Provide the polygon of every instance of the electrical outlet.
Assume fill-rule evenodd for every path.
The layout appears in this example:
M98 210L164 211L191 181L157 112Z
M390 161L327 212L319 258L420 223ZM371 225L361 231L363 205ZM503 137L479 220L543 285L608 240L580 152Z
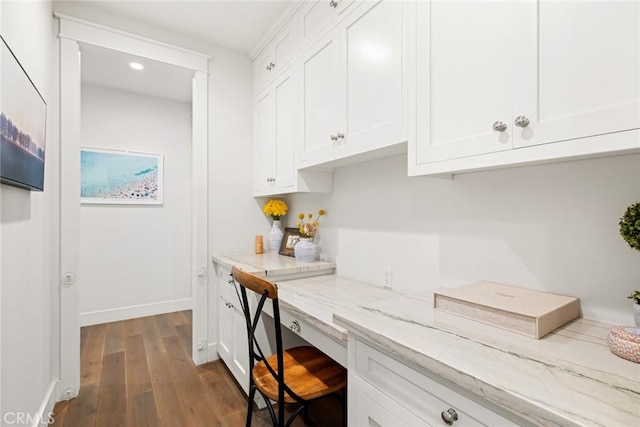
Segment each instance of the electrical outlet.
M383 286L386 288L391 289L392 287L392 269L388 267L383 267Z

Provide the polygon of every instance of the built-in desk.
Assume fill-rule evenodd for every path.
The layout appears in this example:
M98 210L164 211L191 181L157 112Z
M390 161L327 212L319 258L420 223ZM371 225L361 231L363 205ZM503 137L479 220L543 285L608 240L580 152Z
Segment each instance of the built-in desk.
M279 301L281 312L281 323L290 329L302 338L318 348L347 368L347 350L348 338L346 329L334 322L333 316L337 314L348 315L362 310L361 306L381 301L398 296L399 294L380 287L341 277L334 274L293 280L277 281ZM272 315L270 307L263 311Z
M460 421L453 425L493 425L553 425L640 426L640 365L619 358L608 351L606 337L611 325L587 319L579 319L538 340L434 310L431 293L406 295L338 276L334 274L280 281L277 276L266 274L278 284L283 324L288 328L295 319L300 327L294 332L349 368L349 409L350 425L357 426L368 419L381 425L424 425L432 414L441 422L439 414L449 406L459 409ZM236 333L245 337L246 347L246 330L240 328ZM433 397L433 407L424 399Z

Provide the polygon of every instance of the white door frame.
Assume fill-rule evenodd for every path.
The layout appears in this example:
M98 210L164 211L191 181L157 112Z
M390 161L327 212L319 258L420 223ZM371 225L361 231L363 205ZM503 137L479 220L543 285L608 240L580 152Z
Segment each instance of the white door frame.
M208 164L208 56L56 13L60 23L60 117L61 171L61 198L60 202L61 216L60 266L62 271L61 296L61 354L60 379L56 393L59 399L69 399L77 396L80 386L80 349L79 288L82 284L82 277L76 277L79 265L80 225L80 154L81 104L80 43L98 46L194 70L192 108L192 274L193 343L191 356L197 365L208 362L207 327L207 261L208 213L207 208Z

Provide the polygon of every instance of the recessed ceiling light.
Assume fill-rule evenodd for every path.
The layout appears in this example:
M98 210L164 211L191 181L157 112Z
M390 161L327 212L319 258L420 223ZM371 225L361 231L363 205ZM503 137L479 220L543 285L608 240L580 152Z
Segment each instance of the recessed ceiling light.
M131 68L135 70L140 70L144 69L144 66L142 64L134 62L131 62L130 65Z

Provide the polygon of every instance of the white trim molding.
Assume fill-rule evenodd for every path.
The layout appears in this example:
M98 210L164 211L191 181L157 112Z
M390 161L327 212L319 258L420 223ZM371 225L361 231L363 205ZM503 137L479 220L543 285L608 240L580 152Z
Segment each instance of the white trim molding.
M118 51L198 71L208 73L208 62L210 56L121 31L65 15L56 13L55 16L60 19L60 28L59 37L71 39L81 43L85 43Z
M192 298L183 298L174 300L116 308L83 313L80 314L80 327L130 319L192 309Z
M190 298L80 314L79 309L79 291L82 279L75 276L79 270L80 214L80 197L77 191L62 191L60 203L61 220L60 255L60 269L62 273L60 352L61 360L59 389L63 396L71 397L80 387L80 326L188 309L193 309L193 340L198 341L197 337L207 336L207 313L197 301L202 297L207 301L206 270L207 245L202 236L207 236L207 163L198 162L194 174L193 198L199 197L192 219L197 226L192 228L193 254L192 289L197 290ZM61 189L78 189L80 184L79 167L81 101L80 97L81 77L80 44L89 44L186 68L194 71L193 116L193 159L207 159L208 131L208 78L209 56L60 14L55 14L60 24L58 36L60 49L60 112L61 170L65 170L61 178ZM194 362L201 363L207 357L194 351Z
M41 427L42 425L49 424L49 421L52 421L53 410L57 400L54 392L55 392L57 386L58 380L53 380L50 385L45 395L40 407L38 411L38 416L33 422L32 427Z

